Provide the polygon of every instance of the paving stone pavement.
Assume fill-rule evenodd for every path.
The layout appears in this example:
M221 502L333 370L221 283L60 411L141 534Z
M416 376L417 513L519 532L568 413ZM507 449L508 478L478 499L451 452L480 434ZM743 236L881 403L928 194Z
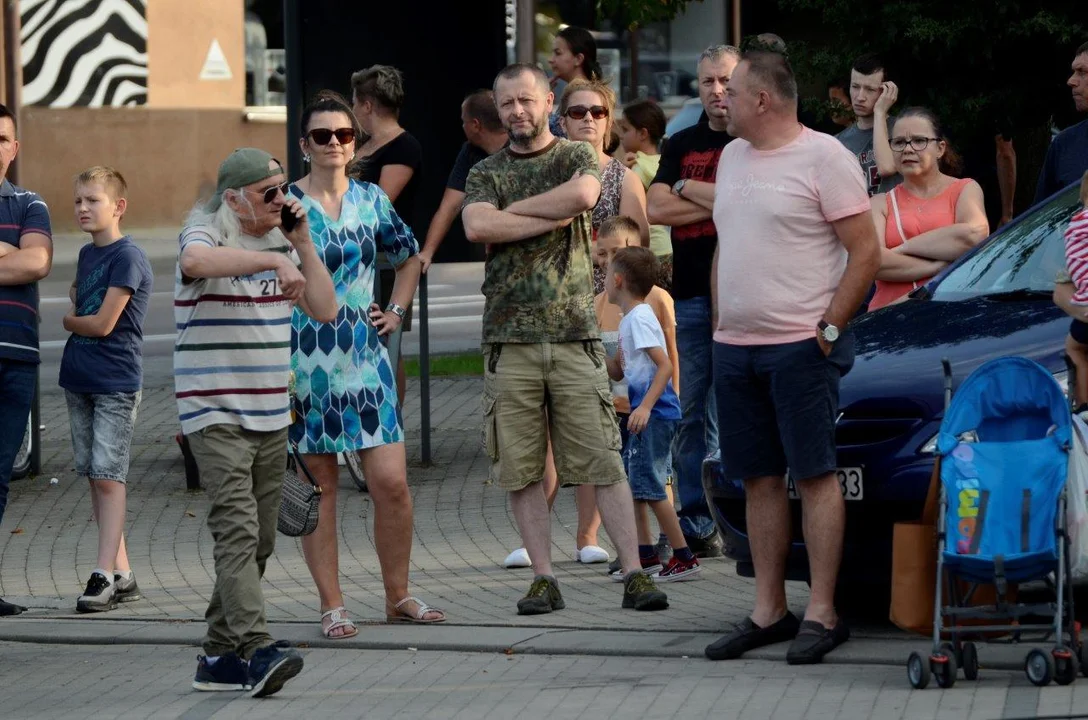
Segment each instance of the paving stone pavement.
M89 708L100 717L212 719L287 717L386 718L516 718L520 720L704 718L874 720L948 718L959 720L1029 717L1069 717L1088 705L1088 682L1040 692L1020 676L994 675L944 691L911 691L900 668L874 667L846 672L839 666L800 667L783 674L781 664L755 660L716 663L687 659L626 658L366 651L345 649L304 651L306 667L276 696L255 701L242 693L199 693L188 687L196 667L192 648L140 646L49 646L0 642L5 682L0 683L0 706L6 720L83 717ZM65 667L58 672L57 655L62 653Z
M434 379L432 386L432 464L425 468L420 461L418 385L412 380L405 412L410 483L415 506L415 537L410 578L412 593L446 610L452 624L722 632L744 617L753 596L752 580L735 577L730 561L708 560L701 581L669 585L671 609L651 615L620 610L621 587L607 580L603 565L582 566L574 561L575 508L572 490L563 490L556 504L553 524L556 571L569 609L546 616L517 617L514 607L531 582L530 570L505 570L499 563L520 542L503 491L485 484L487 465L480 434L480 378ZM211 537L205 526L207 497L186 491L180 453L173 439L178 427L172 386L145 388L133 442L129 487L127 539L130 557L145 598L103 615L83 616L95 621L124 618L202 620L214 580ZM87 483L73 475L67 412L60 389L42 386L43 472L37 479L14 481L0 536L0 596L31 606L30 616L74 614L74 602L95 565L97 530L91 516ZM348 610L362 621L381 621L384 616L382 584L373 544L370 496L357 491L344 471L338 497L341 578ZM318 598L304 562L299 541L280 535L264 579L269 621L312 621L317 632ZM792 586L793 608L804 609L804 586Z

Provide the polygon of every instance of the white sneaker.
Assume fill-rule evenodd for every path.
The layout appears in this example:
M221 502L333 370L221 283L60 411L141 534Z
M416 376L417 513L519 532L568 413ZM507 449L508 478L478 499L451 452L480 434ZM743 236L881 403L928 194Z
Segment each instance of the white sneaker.
M525 548L519 548L510 553L503 562L503 567L510 569L517 568L527 568L532 566L530 558Z
M599 546L592 545L581 548L580 550L576 549L576 558L578 562L585 564L607 563L610 559L609 553Z

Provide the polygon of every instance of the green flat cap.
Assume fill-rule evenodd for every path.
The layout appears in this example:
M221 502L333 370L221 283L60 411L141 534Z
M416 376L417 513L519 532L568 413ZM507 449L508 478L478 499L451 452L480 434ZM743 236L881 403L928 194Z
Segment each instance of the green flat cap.
M286 174L280 162L267 152L257 148L239 148L232 152L219 166L216 192L206 205L209 212L215 212L221 207L224 190L241 188L279 174Z

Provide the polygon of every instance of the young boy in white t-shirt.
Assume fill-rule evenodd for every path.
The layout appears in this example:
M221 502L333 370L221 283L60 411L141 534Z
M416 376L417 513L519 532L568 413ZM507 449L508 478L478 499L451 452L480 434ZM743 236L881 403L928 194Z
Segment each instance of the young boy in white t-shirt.
M671 447L681 415L679 400L672 382L672 363L667 352L664 332L653 310L644 300L653 288L659 271L656 258L648 248L626 247L615 252L606 274L605 288L609 301L619 306L623 312L619 330L619 348L615 356L606 360L610 379L626 381L631 411L626 423L629 434L623 453L624 460L635 503L640 559L645 566L656 554L646 514L637 505L643 504L653 511L674 552L673 556L656 577L662 582L696 579L702 568L685 542L675 510L666 493L666 483L671 457Z

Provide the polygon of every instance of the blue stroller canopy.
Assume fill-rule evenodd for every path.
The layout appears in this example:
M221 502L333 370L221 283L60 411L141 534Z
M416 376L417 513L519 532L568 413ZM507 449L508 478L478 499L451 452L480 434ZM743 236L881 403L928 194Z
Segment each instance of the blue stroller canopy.
M942 422L937 448L941 457L941 480L947 500L944 564L958 575L977 582L992 582L996 572L1015 582L1041 577L1055 569L1058 560L1055 536L1055 523L1058 501L1067 477L1072 417L1064 394L1052 375L1036 362L1012 356L989 361L972 373L956 392Z

